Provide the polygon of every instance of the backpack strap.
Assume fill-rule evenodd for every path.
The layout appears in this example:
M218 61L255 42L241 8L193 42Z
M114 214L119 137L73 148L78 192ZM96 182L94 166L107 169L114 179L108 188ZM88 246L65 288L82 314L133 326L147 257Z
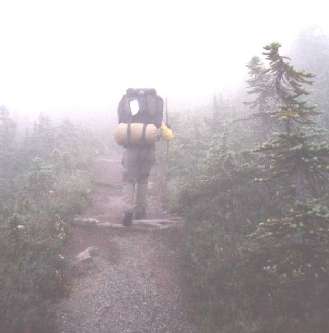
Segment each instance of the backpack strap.
M127 100L127 102L129 109L128 116L126 120L127 120L127 146L130 146L131 144L131 124L133 120L133 117L130 108L130 101L131 99L126 96Z
M131 144L131 123L130 121L127 125L127 145L130 146Z
M146 129L148 125L149 124L144 123L143 125L142 138L142 143L147 144L146 135Z

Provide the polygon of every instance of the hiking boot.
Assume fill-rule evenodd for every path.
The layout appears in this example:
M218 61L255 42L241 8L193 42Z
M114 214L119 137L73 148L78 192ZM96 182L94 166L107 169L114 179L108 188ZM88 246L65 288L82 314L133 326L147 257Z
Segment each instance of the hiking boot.
M125 212L122 223L125 226L131 226L133 221L133 212L130 210L129 210Z

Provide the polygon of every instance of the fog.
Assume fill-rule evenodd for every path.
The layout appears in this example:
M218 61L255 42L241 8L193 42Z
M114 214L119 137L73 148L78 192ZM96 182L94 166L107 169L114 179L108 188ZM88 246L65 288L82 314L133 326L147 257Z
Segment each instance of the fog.
M110 332L179 333L328 333L329 293L329 26L327 1L251 0L0 0L0 333L106 333ZM126 88L156 88L143 91Z
M64 0L54 1L42 0L20 1L0 1L1 18L0 23L0 103L5 105L16 114L33 116L43 111L51 115L76 113L107 112L114 108L127 87L155 87L161 95L168 98L170 104L188 106L200 103L215 93L235 90L244 80L246 73L245 65L252 55L261 54L262 46L273 41L281 42L286 50L302 29L315 24L328 32L326 1L231 1L147 1L99 1Z

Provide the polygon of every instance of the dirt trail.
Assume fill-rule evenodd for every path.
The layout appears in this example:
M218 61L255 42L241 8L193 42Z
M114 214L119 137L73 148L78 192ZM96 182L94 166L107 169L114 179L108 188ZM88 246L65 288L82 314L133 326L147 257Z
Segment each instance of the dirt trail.
M59 332L64 333L171 333L192 333L197 331L187 319L181 287L180 273L182 261L180 244L181 234L181 228L174 226L165 230L155 229L135 230L127 228L104 228L75 226L73 232L73 238L66 250L66 255L72 258L91 245L99 248L99 254L93 258L93 262L86 273L78 277L74 281L70 296L61 303L58 310L59 326ZM104 183L96 187L92 203L85 213L84 217L94 217L105 222L119 223L125 206L123 198L120 164L118 160L103 159L96 166L95 173L99 183ZM155 190L153 189L151 209L151 213L154 217L165 216L157 203Z

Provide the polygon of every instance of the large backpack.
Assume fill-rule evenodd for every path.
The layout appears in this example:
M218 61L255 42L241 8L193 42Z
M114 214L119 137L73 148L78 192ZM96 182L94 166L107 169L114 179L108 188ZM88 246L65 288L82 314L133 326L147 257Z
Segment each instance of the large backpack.
M161 97L157 95L155 89L133 89L129 88L119 103L118 112L119 123L135 123L154 124L158 129L161 125L163 118L163 101ZM133 114L131 107L132 103L138 104L138 110L137 114Z
M119 104L118 111L119 125L115 133L115 138L118 144L126 146L131 145L139 145L152 144L156 141L157 135L157 128L160 128L163 120L163 99L157 95L155 89L127 89L126 93L122 98ZM137 104L137 112L133 113L132 106L133 103Z

